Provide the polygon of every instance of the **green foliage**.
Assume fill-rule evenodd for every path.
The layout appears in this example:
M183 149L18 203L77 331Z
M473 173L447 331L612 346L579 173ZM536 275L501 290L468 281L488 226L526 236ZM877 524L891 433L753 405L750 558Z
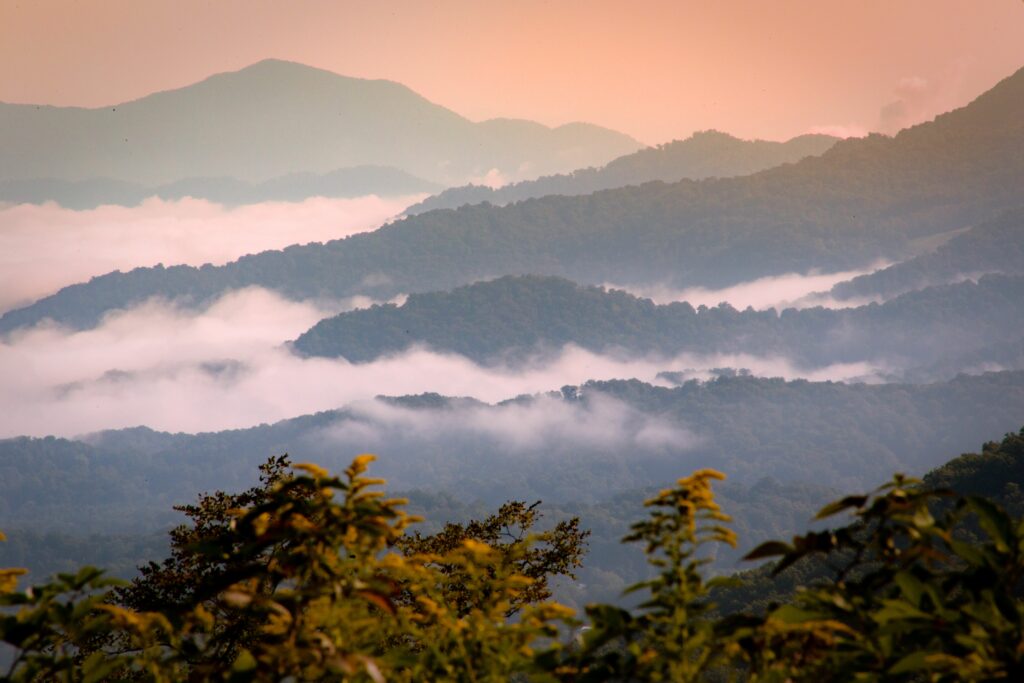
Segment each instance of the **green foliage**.
M241 494L208 494L186 509L192 523L175 530L172 559L112 593L98 570L86 569L21 593L15 587L22 570L0 571L0 640L16 649L4 681L111 679L268 681L283 680L499 681L518 676L537 681L713 681L732 679L761 682L838 680L937 681L1019 680L1024 674L1024 601L1024 523L984 496L959 496L900 475L871 494L847 496L821 509L820 518L852 513L852 523L762 545L749 554L750 559L777 557L776 574L816 559L830 570L827 580L805 585L787 601L762 612L718 613L714 599L725 580L705 581L704 569L714 548L737 540L710 487L722 474L700 470L645 502L650 512L623 540L641 543L654 575L630 589L646 597L634 611L600 603L587 607L587 626L566 642L566 630L581 626L569 609L545 600L548 591L529 592L538 581L526 575L537 561L550 563L547 576L564 568L543 551L558 535L530 535L537 509L516 502L481 522L449 526L436 536L406 536L407 527L418 520L405 513L403 500L384 498L364 472L373 456L359 456L339 478L312 464L289 471L285 458L266 463L261 485ZM148 581L171 599L130 605ZM561 532L572 551L584 537L571 525ZM1009 454L1022 443L1024 432L1004 439ZM945 474L968 468L955 461ZM178 585L187 573L191 586Z
M447 557L468 541L484 544L501 555L503 564L513 567L515 573L531 580L511 603L508 616L518 612L524 605L542 602L551 598L548 577L564 576L575 580L574 571L582 566L582 558L586 551L586 540L591 532L581 529L579 517L559 521L550 531L530 533L539 518L539 501L529 506L519 500L502 504L497 512L482 520L473 520L465 524L448 522L439 533L425 536L416 531L401 537L395 545L407 556L428 555ZM445 600L459 614L466 614L474 608L471 591L466 590L460 565L441 562L435 568L447 577Z
M705 543L722 543L735 546L735 534L723 524L731 519L721 512L711 491L711 481L724 479L723 474L710 470L702 470L678 481L676 488L665 490L645 503L652 509L648 519L633 525L632 533L623 540L644 543L648 560L659 572L654 578L631 587L631 591L647 591L650 595L635 614L606 605L588 606L587 613L592 625L567 669L580 681L629 680L656 681L693 681L720 665L722 640L708 616L711 606L707 601L708 587L699 570L708 561L697 553ZM621 643L621 647L608 648L614 642Z
M835 581L798 592L791 603L771 610L763 622L739 629L739 644L752 669L764 671L764 680L863 679L952 681L1019 680L1024 674L1024 654L1019 647L1024 633L1024 605L1018 600L1024 576L1024 521L1011 519L998 505L980 497L960 497L951 505L936 505L954 494L921 487L918 481L899 476L873 494L848 497L822 509L820 516L827 517L852 509L856 525L795 537L792 543L764 544L749 555L753 558L780 556L777 571L818 552L837 563ZM966 543L960 537L966 519L973 518L984 532L981 541Z
M414 518L405 513L401 499L389 499L370 489L382 481L363 476L372 456L359 456L339 479L314 465L297 465L298 475L287 471L287 458L272 459L263 468L261 485L241 494L204 494L197 505L184 508L191 522L172 531L172 557L161 565L151 565L132 585L104 593L99 571L90 569L21 594L13 591L17 569L2 574L6 604L20 609L6 618L3 640L19 649L9 676L14 680L43 680L56 671L70 671L68 680L98 680L113 672L153 680L277 681L291 676L302 680L500 680L510 672L534 670L532 645L557 635L557 627L572 611L532 599L546 591L529 593L534 580L516 571L550 559L533 553L525 539L493 547L468 537L443 553L396 545ZM547 540L572 545L583 537L567 527ZM531 527L537 512L512 506L510 516ZM55 613L49 604L70 593ZM413 545L437 545L421 535ZM457 593L461 600L457 605L448 600ZM581 551L570 547L570 558Z

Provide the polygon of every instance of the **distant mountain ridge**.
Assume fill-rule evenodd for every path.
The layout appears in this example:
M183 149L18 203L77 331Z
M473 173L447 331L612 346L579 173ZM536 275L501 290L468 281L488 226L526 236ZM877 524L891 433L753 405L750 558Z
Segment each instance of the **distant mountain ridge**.
M1024 372L959 377L944 383L924 385L876 385L739 377L665 388L634 380L591 382L547 395L535 395L473 408L486 424L506 418L509 410L588 410L610 400L666 425L683 427L704 438L696 442L665 445L639 442L627 452L599 441L579 442L569 439L524 453L485 431L389 431L388 415L353 406L247 428L200 434L173 434L137 429L104 432L81 440L22 438L0 440L0 516L7 526L69 528L118 533L148 530L175 522L170 506L187 501L199 491L221 488L233 491L251 485L256 466L270 456L288 452L296 462L311 460L339 472L356 453L375 452L380 456L372 471L388 479L392 490L458 491L462 497L499 503L517 496L548 501L597 500L625 489L659 484L692 469L710 466L728 473L733 481L751 484L768 475L782 482L812 481L825 486L873 486L896 470L919 472L943 463L947 454L965 451L992 435L1020 428L1024 396ZM394 408L428 423L461 409L441 396L431 402ZM68 495L45 495L56 490Z
M338 298L359 294L387 299L399 294L443 290L482 279L521 274L554 275L586 284L663 284L676 287L721 287L766 276L819 269L829 271L860 268L879 259L901 260L911 255L915 239L973 225L1020 205L1024 176L1024 70L1020 70L964 107L890 137L877 135L841 141L822 155L738 178L648 184L574 197L549 196L500 207L477 205L429 212L392 223L377 231L319 245L298 246L251 256L217 268L161 267L107 274L0 317L0 333L48 319L77 328L94 326L107 311L129 307L156 296L199 307L232 289L258 284L290 298Z
M711 177L730 177L746 175L811 156L821 155L840 139L825 135L803 135L784 142L757 140L743 140L721 132L709 130L695 133L690 137L654 147L649 147L613 160L601 168L588 168L495 188L479 185L450 188L407 209L405 214L413 215L436 209L454 209L464 205L486 202L500 206L517 201L550 195L572 196L655 181L671 183L686 179L698 180Z
M326 173L335 169L367 165L391 166L431 182L447 185L462 182L495 169L509 177L529 177L603 163L641 147L633 138L595 125L579 123L550 128L532 122L504 119L475 123L424 98L402 85L389 81L352 78L295 63L268 59L235 72L217 74L190 86L157 93L133 101L93 109L0 103L0 181L42 178L81 180L100 177L148 185L161 185L192 177L227 177L254 183L293 173Z
M681 353L779 355L811 368L836 363L873 361L884 367L889 363L925 364L953 356L981 352L998 339L1013 339L1022 334L1019 323L1024 317L1024 277L986 276L979 281L941 286L902 295L883 304L836 310L739 311L727 305L695 308L686 303L658 305L625 292L578 285L558 278L509 276L444 292L413 295L401 306L389 304L348 312L323 320L291 344L300 355L341 357L353 362L367 362L420 345L442 352L459 354L481 363L518 363L545 352L559 351L568 343L594 352L673 356Z

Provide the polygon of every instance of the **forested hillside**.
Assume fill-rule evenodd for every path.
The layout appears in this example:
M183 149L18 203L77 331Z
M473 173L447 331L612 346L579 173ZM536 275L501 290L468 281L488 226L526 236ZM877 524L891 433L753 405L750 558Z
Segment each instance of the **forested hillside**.
M967 278L977 278L986 273L1024 274L1024 210L1016 209L971 228L928 252L881 270L835 285L829 293L837 299L854 300L865 298L890 298L902 293L938 284L944 284Z
M654 486L681 471L710 466L727 473L737 485L752 486L764 477L842 489L867 485L894 470L921 472L940 463L935 453L963 452L990 434L1015 429L1024 410L1024 372L961 376L949 382L927 385L872 385L735 377L665 388L636 381L593 382L550 395L524 397L496 405L437 397L381 400L253 428L195 435L159 433L144 429L104 432L81 441L19 438L0 441L0 516L8 527L80 533L140 533L164 527L175 519L170 506L187 500L197 491L251 486L257 464L273 454L290 453L297 462L314 459L334 468L359 452L380 453L378 473L388 478L394 489L459 492L460 498L492 506L510 498L541 499L549 504L598 503L625 490Z
M822 153L834 145L838 139L827 135L803 135L782 143L762 140L741 140L725 133L710 130L694 133L691 137L644 149L613 160L603 167L582 169L568 173L519 182L496 188L478 185L450 188L407 209L405 214L414 215L437 209L455 209L467 204L489 203L499 205L550 195L572 196L655 181L672 183L687 179L697 180L712 177L730 177L746 175Z
M849 309L738 310L726 304L695 309L686 302L659 306L621 291L579 286L558 278L508 277L440 293L413 295L402 305L388 304L345 313L321 322L295 340L292 347L307 356L341 357L354 362L366 362L419 345L444 352L457 353L482 363L520 363L546 352L558 352L568 343L596 352L673 355L682 353L715 354L744 353L784 357L807 367L868 360L895 372L908 367L919 367L966 354L981 354L997 339L1017 340L1020 336L1019 321L1024 318L1024 277L986 276L975 282L965 282L908 293L886 302Z
M399 221L370 234L247 257L219 268L159 267L106 275L65 289L25 309L8 312L0 321L0 332L50 319L74 327L93 327L107 310L129 307L158 295L196 307L231 289L259 284L294 299L343 297L358 294L381 297L443 289L506 274L557 275L590 285L604 282L720 286L774 274L862 267L880 258L895 259L908 255L914 239L972 225L1020 204L1024 176L1024 71L1020 71L962 108L888 138L877 135L840 142L823 155L742 178L650 184L575 197L547 197L503 207L472 206L453 211L436 211Z

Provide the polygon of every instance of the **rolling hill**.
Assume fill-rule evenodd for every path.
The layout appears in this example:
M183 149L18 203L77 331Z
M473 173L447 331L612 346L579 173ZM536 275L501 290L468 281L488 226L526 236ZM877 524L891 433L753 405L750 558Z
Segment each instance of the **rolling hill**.
M839 139L824 135L803 135L784 142L739 139L717 131L697 132L689 138L641 150L613 160L603 167L577 170L571 173L544 177L495 188L479 185L450 188L407 209L408 216L436 209L454 209L464 205L486 202L498 205L549 195L579 195L654 181L671 183L686 179L698 179L747 175L769 168L824 153Z
M1007 212L953 237L933 250L887 268L835 285L829 293L838 300L885 299L913 290L939 284L945 284L990 273L1018 275L1024 273L1024 210L1019 209Z
M405 350L414 345L462 355L480 363L521 363L543 353L561 350L567 343L595 352L671 357L680 353L711 354L743 353L784 357L811 368L833 363L867 361L897 370L970 354L978 367L984 361L977 358L996 340L1016 339L1024 312L1024 277L986 276L979 281L940 286L902 295L885 303L846 309L737 310L726 304L695 309L686 302L659 306L621 291L582 286L557 278L511 276L443 292L413 295L402 305L388 304L343 313L318 323L291 344L301 355L345 358L352 362L367 362Z

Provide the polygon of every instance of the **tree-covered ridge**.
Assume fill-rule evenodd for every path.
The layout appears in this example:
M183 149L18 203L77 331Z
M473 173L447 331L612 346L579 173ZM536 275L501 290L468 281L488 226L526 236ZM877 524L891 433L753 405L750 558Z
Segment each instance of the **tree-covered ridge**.
M909 365L919 366L988 348L994 339L1011 338L1020 333L1018 322L1024 317L1024 277L995 276L908 293L887 302L847 309L740 311L728 305L695 309L686 302L662 305L616 290L580 286L557 278L511 276L443 292L411 295L403 305L388 304L347 312L320 322L291 343L294 350L306 356L341 357L353 362L367 362L419 345L443 352L457 353L482 363L519 362L546 351L557 351L570 344L596 352L626 351L633 354L659 354L668 358L681 353L744 353L782 356L809 367L839 362L871 361L898 370Z
M1020 71L964 107L890 137L879 136L841 141L823 155L740 178L650 184L575 197L546 197L502 207L479 205L427 213L396 222L375 232L319 245L297 246L247 257L221 267L156 267L106 275L65 289L26 308L6 313L0 320L0 333L49 319L78 329L95 325L106 311L129 307L156 296L197 307L232 289L258 284L292 298L333 298L362 294L388 299L398 294L443 290L478 280L513 274L555 275L591 285L604 282L720 286L774 274L860 267L878 260L905 257L914 239L972 225L1020 204L1020 187L1024 185L1024 71Z
M113 676L162 681L185 680L503 680L512 674L545 681L811 681L822 680L961 681L1016 680L1023 672L1024 607L1018 598L1024 576L1024 522L987 497L961 494L897 474L875 492L848 496L824 507L816 516L824 521L849 512L855 521L758 546L747 559L781 557L773 572L811 562L828 568L829 577L765 608L722 615L715 610L723 585L742 590L750 580L707 580L707 556L721 546L735 546L737 537L711 486L725 477L714 470L700 469L646 500L647 514L633 524L623 542L639 544L650 567L648 578L632 586L646 601L631 610L608 604L589 604L581 621L572 610L530 592L539 582L567 571L565 565L543 561L539 575L528 574L530 538L503 543L497 536L455 528L462 542L404 542L406 530L418 520L404 511L405 502L372 490L384 481L364 476L371 456L356 457L340 478L315 465L298 465L295 475L271 471L282 459L268 462L263 485L239 495L216 493L187 508L191 522L172 532L172 558L152 565L130 586L109 592L99 572L87 568L20 592L18 568L0 570L0 603L18 611L0 613L0 641L13 647L8 676L11 680L96 680ZM559 547L555 532L536 536L542 552ZM581 537L570 533L565 542L577 548Z
M92 209L102 205L136 206L147 198L156 197L166 200L178 200L188 197L206 200L228 206L232 206L271 201L300 201L312 197L350 198L368 195L394 196L436 192L440 186L393 167L377 166L361 166L338 169L324 173L294 173L259 182L249 182L230 177L202 178L185 178L157 186L147 186L132 182L100 178L73 181L50 178L0 181L0 202L43 204L52 200L71 210Z
M910 291L939 284L944 284L965 278L976 278L987 273L1024 274L1024 210L1016 209L969 229L928 252L881 270L835 285L829 294L839 299L877 298L886 299Z
M156 93L136 100L93 109L0 103L0 180L47 178L78 180L98 177L158 186L191 177L230 177L254 183L291 173L324 173L340 168L369 165L394 167L423 179L445 185L464 182L496 168L512 176L526 163L538 174L556 173L606 162L641 147L633 138L599 126L577 123L552 128L528 121L500 119L476 123L429 101L403 85L390 81L353 78L292 62L268 59L234 72L217 74L183 88Z
M940 464L935 455L966 451L989 435L1017 428L1024 410L1024 373L992 373L928 385L873 385L736 377L666 388L635 381L592 382L554 395L525 397L497 405L466 406L442 401L418 407L377 402L245 429L193 435L134 430L106 432L89 438L90 444L61 438L0 440L0 515L8 529L44 530L83 535L145 533L174 523L171 507L191 498L196 490L239 490L251 485L252 472L267 457L288 451L296 460L316 458L333 467L357 452L387 452L376 467L400 491L455 492L491 507L511 498L545 501L549 505L599 505L626 491L657 485L669 472L710 465L729 474L739 488L734 497L767 500L794 494L755 486L767 476L786 486L807 482L840 490L860 486L898 468L920 473ZM535 424L538 416L553 420L536 446L524 446L505 437L500 425ZM586 439L573 425L601 430L602 439ZM750 530L772 522L751 517ZM808 492L808 505L821 502Z
M494 188L478 185L450 188L407 209L407 215L414 215L437 209L455 209L467 204L489 203L499 205L550 195L566 196L588 194L603 190L658 181L672 183L687 179L697 180L712 177L730 177L746 175L823 153L839 140L827 135L803 135L784 142L739 139L725 133L710 130L695 133L689 138L643 149L613 160L602 167L576 170L570 173L544 177Z

